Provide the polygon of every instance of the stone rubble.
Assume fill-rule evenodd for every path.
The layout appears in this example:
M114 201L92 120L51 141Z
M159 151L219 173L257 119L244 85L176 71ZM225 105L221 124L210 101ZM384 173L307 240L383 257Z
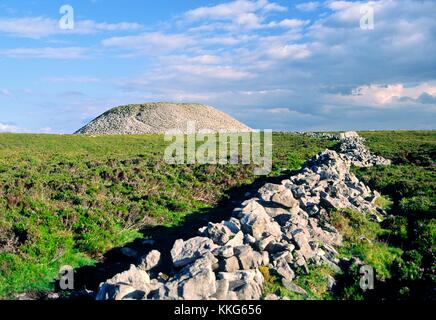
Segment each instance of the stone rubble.
M369 167L379 165L390 165L391 161L382 157L373 154L366 148L364 144L365 140L363 137L359 136L357 132L350 131L337 134L333 133L313 132L309 132L301 133L302 135L314 138L326 139L340 142L340 154L341 158L345 161L348 166L352 165L358 167Z
M101 284L95 299L102 300L149 299L170 300L200 300L204 299L219 300L258 300L262 298L262 290L265 280L260 267L267 267L270 273L278 277L288 290L304 295L308 294L293 282L299 269L307 272L309 264L317 266L326 264L335 270L340 271L337 247L341 246L342 238L339 232L325 220L329 209L352 209L380 220L386 212L376 206L375 201L380 195L363 184L350 170L350 164L366 166L380 164L389 164L387 160L373 156L363 145L360 137L351 133L342 137L341 154L327 150L308 160L301 170L279 184L268 183L259 189L256 196L244 202L234 210L230 219L217 224L211 223L199 230L199 235L185 241L181 239L176 241L170 253L175 271L167 278L157 276L150 280L150 269L158 269L160 261L160 253L154 250L144 257L138 267L132 265L130 269ZM334 278L329 278L329 286L333 287L335 282ZM264 299L280 299L274 295L269 295Z
M364 143L365 139L357 135L358 136L346 136L341 139L340 155L345 162L349 165L353 165L359 167L369 167L377 165L390 165L391 161L379 156L373 154L365 147Z

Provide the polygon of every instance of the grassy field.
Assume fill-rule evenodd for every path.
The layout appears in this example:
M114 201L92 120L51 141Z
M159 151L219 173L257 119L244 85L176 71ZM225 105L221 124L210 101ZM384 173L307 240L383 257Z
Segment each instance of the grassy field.
M435 291L436 283L436 131L405 131L387 132L365 132L361 133L367 140L367 145L373 152L393 160L393 166L371 168L356 170L357 176L371 187L382 192L390 201L388 212L393 216L382 223L383 232L379 237L385 246L402 250L401 256L385 266L389 274L388 278L378 289L371 293L370 297L374 298L409 299L436 299Z
M251 184L255 179L252 165L167 165L162 158L167 144L161 135L87 137L66 135L42 135L0 134L0 297L11 298L17 292L51 291L60 266L67 264L77 267L94 264L107 250L125 244L142 235L138 230L151 225L178 225L186 217L199 209L212 207L226 196L226 191L233 187ZM403 298L424 295L434 284L434 274L435 218L435 165L436 131L428 132L365 132L361 134L368 139L368 145L374 152L394 160L394 165L388 168L355 169L360 178L386 195L385 203L393 217L380 226L350 213L332 213L332 221L342 228L346 236L346 245L341 253L345 256L354 255L375 266L380 284L372 295L379 297L398 297L392 291L397 290ZM270 175L277 176L285 169L299 169L306 159L325 149L335 147L333 142L291 134L277 134L273 135L273 170ZM332 271L322 268L300 278L299 284L308 291L310 299L324 299L339 298L356 299L371 298L371 294L363 295L357 291L353 276L345 279L341 291L334 297L326 291L326 276ZM272 277L267 287L270 292L277 291L292 298L298 298L278 285ZM362 235L372 241L363 243L360 239Z
M17 292L51 290L60 266L68 264L77 267L95 263L107 250L122 245L142 235L137 230L150 225L174 225L180 223L187 215L200 209L213 206L224 197L227 190L233 187L252 183L256 178L251 165L168 165L163 160L164 149L168 145L160 135L87 137L66 135L40 135L0 134L0 297L8 297ZM328 142L292 134L275 134L273 139L274 149L272 176L280 174L283 168L298 169L305 160L333 144Z

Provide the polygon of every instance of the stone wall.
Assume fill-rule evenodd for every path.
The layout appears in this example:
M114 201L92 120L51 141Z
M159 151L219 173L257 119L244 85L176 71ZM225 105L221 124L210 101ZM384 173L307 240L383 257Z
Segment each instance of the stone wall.
M368 215L377 220L381 220L386 213L376 205L375 200L381 195L362 184L350 170L350 165L365 166L384 164L389 164L388 160L373 155L364 147L362 138L357 135L347 134L340 137L341 141L340 153L328 150L307 161L301 170L279 184L266 184L258 190L255 195L233 211L232 218L217 224L210 223L198 231L198 236L185 241L180 239L175 242L170 253L175 272L167 276L159 272L161 252L154 250L143 257L139 264L101 284L96 296L98 300L144 299L175 300L183 299L192 300L211 299L228 300L237 299L241 300L276 299L276 296L262 297L264 278L259 270L261 266L268 267L269 271L281 279L283 285L291 291L304 294L304 290L293 283L297 269L302 268L308 271L308 266L326 264L335 270L340 271L337 248L342 244L341 234L324 219L328 209L352 209ZM334 279L329 279L330 286L334 286Z

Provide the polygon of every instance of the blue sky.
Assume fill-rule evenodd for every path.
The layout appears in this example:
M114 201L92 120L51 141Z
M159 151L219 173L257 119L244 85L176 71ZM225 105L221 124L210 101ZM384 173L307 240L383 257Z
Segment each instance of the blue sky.
M99 114L114 106L152 101L198 102L215 106L254 128L293 131L367 129L435 129L436 115L436 1L429 0L379 1L279 1L267 0L207 1L141 1L137 0L23 1L0 0L0 131L59 133L72 133ZM60 6L70 4L74 10L74 30L64 30L59 27ZM374 28L370 30L361 29L360 22L369 7L374 11Z

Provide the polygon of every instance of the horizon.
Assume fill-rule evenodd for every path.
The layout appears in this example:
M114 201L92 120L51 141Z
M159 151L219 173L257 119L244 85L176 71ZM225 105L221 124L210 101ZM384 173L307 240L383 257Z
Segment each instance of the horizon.
M0 2L0 68L2 72L0 83L0 132L71 134L101 114L117 106L164 101L205 104L217 108L252 128L288 132L320 132L392 130L434 130L436 121L436 21L433 16L436 11L436 2L428 0L419 1L283 1L256 0L176 2L164 0L157 4L135 0L119 8L121 0L53 1L48 2L4 0ZM73 9L74 26L65 20L66 12L60 9L67 4Z

